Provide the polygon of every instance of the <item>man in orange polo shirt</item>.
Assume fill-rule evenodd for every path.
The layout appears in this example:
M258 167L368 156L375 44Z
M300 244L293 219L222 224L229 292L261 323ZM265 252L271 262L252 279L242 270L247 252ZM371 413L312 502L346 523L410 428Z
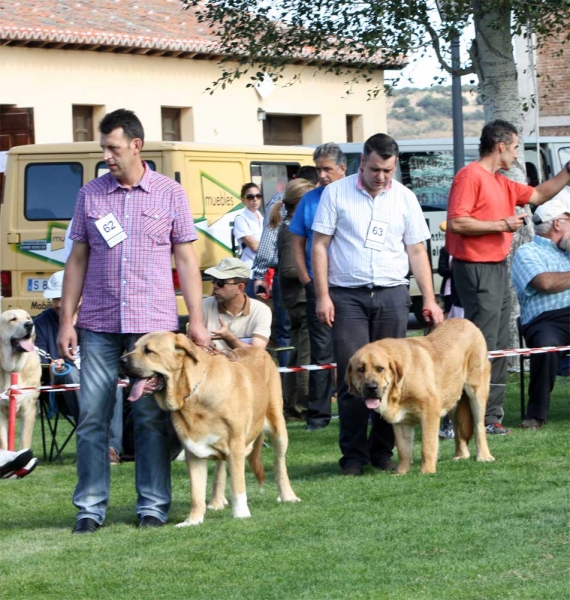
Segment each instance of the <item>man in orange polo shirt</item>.
M446 249L454 256L453 269L454 282L467 318L478 326L484 334L489 351L507 348L509 343L509 323L510 311L509 278L506 259L510 249L514 232L523 226L527 213L515 214L515 206L540 205L554 196L566 185L570 184L570 162L556 176L534 188L509 180L498 171L508 171L516 159L519 140L516 127L504 120L496 120L484 126L480 140L480 159L461 169L456 175L449 195ZM506 434L511 432L502 425L508 362L504 359L493 359L490 391L485 420L488 434Z

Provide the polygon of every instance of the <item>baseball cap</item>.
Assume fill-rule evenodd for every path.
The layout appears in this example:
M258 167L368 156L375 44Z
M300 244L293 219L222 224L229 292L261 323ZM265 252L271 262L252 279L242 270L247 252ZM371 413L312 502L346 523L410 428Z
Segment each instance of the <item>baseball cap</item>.
M570 213L570 189L566 187L554 197L537 208L533 216L533 222L537 223L543 223L561 215L565 213Z
M240 259L231 257L233 258L225 258L220 261L217 266L205 270L205 273L217 279L242 278L250 279L250 267Z
M60 299L62 296L62 290L64 274L64 270L56 272L52 275L48 281L46 289L44 291L44 298L51 299Z

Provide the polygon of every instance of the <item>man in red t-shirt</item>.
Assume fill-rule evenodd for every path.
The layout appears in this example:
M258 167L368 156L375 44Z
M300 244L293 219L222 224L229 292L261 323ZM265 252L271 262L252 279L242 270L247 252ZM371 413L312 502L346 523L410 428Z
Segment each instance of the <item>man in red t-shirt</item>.
M527 213L515 214L515 206L540 205L554 196L566 185L570 184L570 162L554 177L534 188L509 180L498 171L508 171L516 159L519 140L516 127L504 120L496 120L484 126L480 140L480 159L461 169L456 175L449 194L446 248L454 258L453 267L454 282L467 318L478 326L484 334L489 351L507 348L509 343L509 323L510 311L509 278L506 260L512 241L513 233L523 226ZM490 391L485 420L488 434L511 433L502 424L508 362L504 359L493 359Z

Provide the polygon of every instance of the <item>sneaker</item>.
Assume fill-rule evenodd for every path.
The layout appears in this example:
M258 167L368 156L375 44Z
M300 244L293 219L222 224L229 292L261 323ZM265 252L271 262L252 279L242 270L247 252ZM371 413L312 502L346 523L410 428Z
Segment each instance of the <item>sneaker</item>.
M442 427L439 431L439 438L445 440L453 440L455 437L455 433L452 425Z
M121 464L121 459L118 452L113 447L109 447L109 454L110 464L112 465L116 465Z
M490 435L505 435L513 433L511 430L506 428L500 423L495 423L486 425L486 433Z
M523 420L520 426L523 429L528 429L535 430L539 429L543 426L544 422L543 420L532 418L528 418L524 420Z
M24 477L31 473L35 469L39 462L38 458L32 458L25 466L17 470L12 473L6 478L11 479L19 479Z
M18 470L25 467L33 458L33 452L29 449L24 449L17 452L13 452L6 450L0 450L0 478L10 478L13 473Z

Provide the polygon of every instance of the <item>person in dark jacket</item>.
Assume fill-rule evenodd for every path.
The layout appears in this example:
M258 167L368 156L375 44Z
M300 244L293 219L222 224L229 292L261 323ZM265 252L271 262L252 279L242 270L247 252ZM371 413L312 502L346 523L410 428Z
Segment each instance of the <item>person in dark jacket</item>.
M293 244L294 235L289 231L289 225L297 206L304 194L315 188L313 183L303 179L291 180L287 185L282 203L286 210L285 219L281 223L281 203L277 203L271 212L269 226L278 229L277 241L278 259L277 273L281 292L281 301L288 313L290 322L291 344L295 349L291 354L289 360L289 366L310 364L310 344L306 313L306 300L304 287L299 279L298 273L295 266ZM306 370L293 374L289 374L285 377L284 394L285 403L284 410L286 418L296 418L307 412L309 391L309 374Z
M35 346L50 356L40 356L42 364L48 366L54 364L50 369L51 383L56 384L80 384L79 359L74 363L61 359L57 346L57 337L59 330L59 319L64 270L55 273L51 276L44 292L44 298L51 300L52 306L44 311L34 319L36 334ZM117 388L117 400L111 425L110 454L111 464L120 464L120 455L122 444L123 415L122 402L122 388ZM78 391L66 391L63 396L68 413L77 422L79 415ZM50 408L54 410L55 406Z

